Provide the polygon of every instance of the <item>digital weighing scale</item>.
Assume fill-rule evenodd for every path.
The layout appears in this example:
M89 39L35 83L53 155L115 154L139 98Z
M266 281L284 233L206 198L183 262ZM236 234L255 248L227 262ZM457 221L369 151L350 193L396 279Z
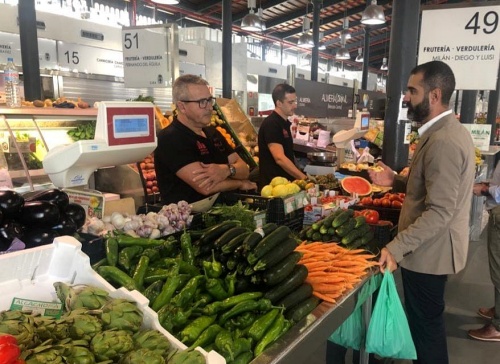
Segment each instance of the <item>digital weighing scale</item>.
M90 176L97 168L135 163L150 154L157 146L155 127L154 106L151 102L116 102L104 101L99 103L94 140L82 140L66 145L61 145L51 149L44 158L43 165L45 171L54 185L61 188L86 185Z
M339 165L343 163L345 154L344 152L346 148L352 140L358 139L364 136L368 132L370 119L370 113L365 110L356 112L356 120L353 128L349 130L341 130L333 136L332 140L336 147L337 153L337 164Z

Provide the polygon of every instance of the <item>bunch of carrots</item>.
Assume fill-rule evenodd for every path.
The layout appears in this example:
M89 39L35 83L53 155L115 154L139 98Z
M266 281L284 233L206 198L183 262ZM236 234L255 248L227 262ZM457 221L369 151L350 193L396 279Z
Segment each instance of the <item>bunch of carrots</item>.
M335 303L337 298L341 296L348 290L353 289L355 284L361 281L363 276L367 274L368 268L379 264L372 259L376 256L362 249L356 249L350 250L342 247L336 244L319 242L313 242L311 243L302 243L295 249L303 254L301 259L298 264L302 264L306 266L308 270L307 282L312 285L314 295L323 300L331 303Z

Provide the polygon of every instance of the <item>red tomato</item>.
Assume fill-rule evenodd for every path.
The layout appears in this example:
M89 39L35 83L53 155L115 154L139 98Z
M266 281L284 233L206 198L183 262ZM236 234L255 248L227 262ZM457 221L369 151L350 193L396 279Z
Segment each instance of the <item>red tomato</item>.
M362 214L365 218L367 223L370 224L377 224L379 220L379 215L378 211L369 209L365 209L367 210L362 210Z
M394 200L393 202L392 200L391 206L394 208L401 209L402 207L402 202L398 200Z
M362 205L366 205L368 206L373 204L373 199L370 197L365 197L361 199L361 203Z
M373 199L373 205L376 206L381 206L381 199L375 198L377 199Z
M390 207L391 205L391 201L387 198L383 198L381 201L381 206L384 207Z

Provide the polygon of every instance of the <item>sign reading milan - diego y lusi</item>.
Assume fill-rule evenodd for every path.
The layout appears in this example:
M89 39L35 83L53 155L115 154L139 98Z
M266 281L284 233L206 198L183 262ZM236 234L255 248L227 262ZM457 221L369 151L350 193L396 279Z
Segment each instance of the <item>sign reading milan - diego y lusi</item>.
M156 88L161 87L171 86L172 82L172 65L171 61L173 48L170 32L171 28L165 25L151 26L124 27L122 31L123 62L125 87L137 88L148 87Z
M489 5L489 3L472 3L470 7L441 7L437 9L423 10L421 26L418 59L419 64L435 60L443 61L451 67L455 75L456 81L456 89L467 90L495 90L500 58L500 5Z

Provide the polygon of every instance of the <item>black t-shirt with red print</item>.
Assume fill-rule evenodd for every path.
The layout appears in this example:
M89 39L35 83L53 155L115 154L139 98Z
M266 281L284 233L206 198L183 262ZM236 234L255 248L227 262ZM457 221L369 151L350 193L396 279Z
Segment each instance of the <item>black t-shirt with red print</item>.
M156 176L163 204L176 203L182 199L190 203L198 201L206 197L195 190L176 175L176 172L186 165L196 162L224 164L228 164L228 156L235 151L227 143L223 135L218 132L215 127L210 126L202 129L207 137L199 136L176 119L174 121L167 127L159 132L158 137L158 145L154 152Z

